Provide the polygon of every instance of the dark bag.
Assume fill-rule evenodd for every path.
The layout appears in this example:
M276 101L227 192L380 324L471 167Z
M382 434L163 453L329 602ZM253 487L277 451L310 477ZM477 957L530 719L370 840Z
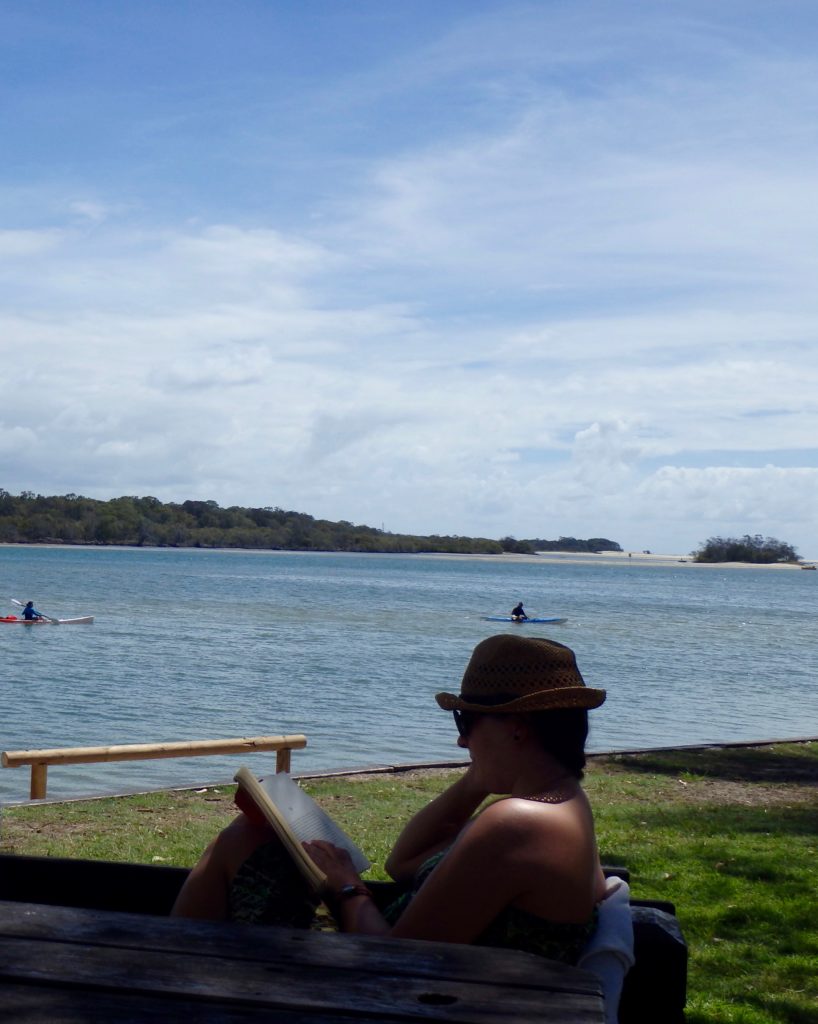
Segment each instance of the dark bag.
M634 949L635 963L625 978L619 1009L619 1024L684 1024L687 980L688 950L672 904L656 901L631 900L634 931Z

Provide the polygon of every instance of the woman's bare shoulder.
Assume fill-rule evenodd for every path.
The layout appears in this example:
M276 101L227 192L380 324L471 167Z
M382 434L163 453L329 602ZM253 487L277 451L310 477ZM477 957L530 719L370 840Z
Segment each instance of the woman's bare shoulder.
M498 823L519 821L543 820L559 817L566 813L584 813L587 808L587 801L579 788L575 794L556 800L542 801L532 797L507 796L498 799L483 809L478 817Z
M574 836L578 837L594 829L587 802L583 797L567 799L556 803L547 803L519 797L506 797L496 801L484 809L473 824L482 831L495 832L518 842L530 837L539 841L558 838L568 840Z
M516 840L525 835L540 832L552 815L543 814L542 806L521 798L503 797L486 806L463 833L464 837L469 836L474 842L483 839L489 834L496 834Z

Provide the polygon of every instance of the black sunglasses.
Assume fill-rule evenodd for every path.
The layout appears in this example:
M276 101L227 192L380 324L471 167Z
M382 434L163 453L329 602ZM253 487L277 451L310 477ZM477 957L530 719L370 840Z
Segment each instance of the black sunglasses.
M474 725L476 714L472 712L460 710L453 710L452 712L455 724L459 733L460 737L466 739Z

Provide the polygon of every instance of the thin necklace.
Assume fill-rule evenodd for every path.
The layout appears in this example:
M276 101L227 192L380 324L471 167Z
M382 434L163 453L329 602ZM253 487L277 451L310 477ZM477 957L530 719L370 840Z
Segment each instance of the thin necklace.
M536 802L549 803L560 803L575 793L577 780L572 776L566 774L556 778L549 788L538 794L521 797L524 799Z

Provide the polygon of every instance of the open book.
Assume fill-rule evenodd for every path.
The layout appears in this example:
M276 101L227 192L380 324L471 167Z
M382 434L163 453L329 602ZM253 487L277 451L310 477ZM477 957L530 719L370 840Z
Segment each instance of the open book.
M362 873L372 866L363 853L333 819L306 793L298 786L288 773L279 772L259 780L245 767L241 767L235 776L238 787L235 799L237 806L253 820L266 822L273 828L301 872L315 891L320 892L325 888L326 875L312 860L301 845L303 841L325 840L348 851L357 872Z

